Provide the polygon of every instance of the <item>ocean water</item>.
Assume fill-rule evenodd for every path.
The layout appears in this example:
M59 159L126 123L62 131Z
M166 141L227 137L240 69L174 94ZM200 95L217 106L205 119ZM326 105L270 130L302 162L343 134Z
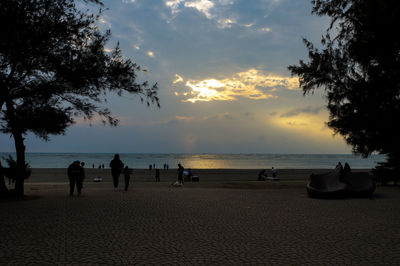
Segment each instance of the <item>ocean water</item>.
M123 162L131 168L148 168L149 164L155 164L157 168L162 168L165 163L169 164L169 168L177 168L177 164L180 163L186 168L203 169L207 168L214 169L258 169L275 167L281 169L332 169L340 160L343 165L346 161L350 164L351 168L358 169L366 169L373 168L377 163L385 160L385 156L379 155L373 155L365 160L362 157L348 154L157 154L121 153L120 157ZM32 168L66 168L72 162L76 160L84 161L87 168L96 167L102 164L107 168L114 155L110 153L26 153L26 160ZM16 156L12 153L0 152L0 156L3 166L6 165L4 159L9 155Z

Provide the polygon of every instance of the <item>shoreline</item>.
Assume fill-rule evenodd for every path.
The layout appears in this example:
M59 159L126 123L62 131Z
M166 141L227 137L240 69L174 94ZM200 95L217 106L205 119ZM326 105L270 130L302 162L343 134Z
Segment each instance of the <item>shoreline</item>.
M192 169L193 174L199 177L200 182L218 182L241 181L257 181L258 175L260 169ZM29 179L25 180L25 183L63 183L68 181L66 168L32 168L32 173ZM277 169L277 176L281 181L273 181L271 182L290 181L306 181L312 173L316 174L328 172L332 169ZM94 183L92 178L101 177L103 182L112 182L111 173L109 168L104 169L94 168L85 168L86 176L85 183ZM131 182L154 182L155 178L155 170L141 169L134 169L131 178ZM170 169L168 170L160 170L160 176L161 182L174 182L177 178L177 169ZM353 169L353 172L368 172L372 169ZM267 175L272 176L271 170L267 168ZM123 182L123 177L121 174L120 178L120 182ZM9 179L5 178L7 184Z

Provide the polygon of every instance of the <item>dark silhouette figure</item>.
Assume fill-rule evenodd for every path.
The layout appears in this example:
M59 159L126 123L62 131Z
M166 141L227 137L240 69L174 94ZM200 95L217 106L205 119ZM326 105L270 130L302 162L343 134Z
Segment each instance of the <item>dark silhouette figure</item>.
M258 180L261 181L265 181L267 178L267 174L265 169L264 169L260 171L258 175Z
M183 177L184 167L180 164L178 164L178 182L181 184L183 184Z
M152 165L150 163L149 168L149 170L152 170Z
M75 187L75 184L77 189L78 195L81 195L82 183L83 178L84 174L83 169L81 166L79 161L75 161L68 167L67 174L69 179L70 191L70 196L73 196Z
M169 168L169 164L167 162L166 167L167 171Z
M155 176L155 180L156 182L160 182L160 170L158 169L156 169Z
M276 178L277 173L275 168L273 166L271 170L272 172L272 177L275 178Z
M166 170L166 164L164 162L163 169Z
M104 169L104 164L102 164L102 168Z
M130 179L131 170L127 167L129 166L125 166L124 170L123 170L125 185L125 191L129 191L128 190Z
M335 168L340 168L340 170L343 170L343 167L340 161L339 161Z
M345 173L350 173L351 171L350 165L346 162L344 166L343 171Z
M119 177L124 166L124 165L120 159L118 154L116 154L115 153L114 158L110 163L111 173L112 175L114 188L117 189L119 181Z

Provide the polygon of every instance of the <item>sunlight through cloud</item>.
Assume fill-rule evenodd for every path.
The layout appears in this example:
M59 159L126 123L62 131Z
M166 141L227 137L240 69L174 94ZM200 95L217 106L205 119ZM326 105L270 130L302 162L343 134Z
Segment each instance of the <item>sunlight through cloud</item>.
M240 97L255 100L279 98L278 96L272 93L280 89L287 89L291 90L298 89L298 77L286 77L269 74L264 74L255 69L249 69L249 70L235 74L230 78L220 79L188 80L186 81L185 85L189 90L183 102L190 102L195 103L199 101L235 101ZM174 84L185 81L182 77L176 74ZM176 92L175 96L185 96L185 93L180 93Z

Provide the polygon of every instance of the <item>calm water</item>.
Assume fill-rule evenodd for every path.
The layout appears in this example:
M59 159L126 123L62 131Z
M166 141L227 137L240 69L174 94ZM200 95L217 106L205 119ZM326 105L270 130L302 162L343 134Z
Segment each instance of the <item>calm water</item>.
M338 161L344 162L348 162L352 168L371 168L375 166L377 162L384 161L386 156L378 155L373 155L365 160L359 156L344 154L150 154L122 153L120 156L122 161L131 168L148 168L149 164L155 164L157 168L162 168L164 163L168 163L170 168L177 168L177 164L180 163L185 167L199 169L203 168L222 169L252 169L269 168L273 167L283 169L329 169L334 168ZM77 160L86 162L86 167L90 168L94 164L96 168L103 163L107 169L109 163L113 158L113 154L109 153L27 153L26 158L32 168L66 168L72 161ZM4 158L10 154L16 156L12 153L8 153L0 152L0 158L2 158L2 164L5 165Z

